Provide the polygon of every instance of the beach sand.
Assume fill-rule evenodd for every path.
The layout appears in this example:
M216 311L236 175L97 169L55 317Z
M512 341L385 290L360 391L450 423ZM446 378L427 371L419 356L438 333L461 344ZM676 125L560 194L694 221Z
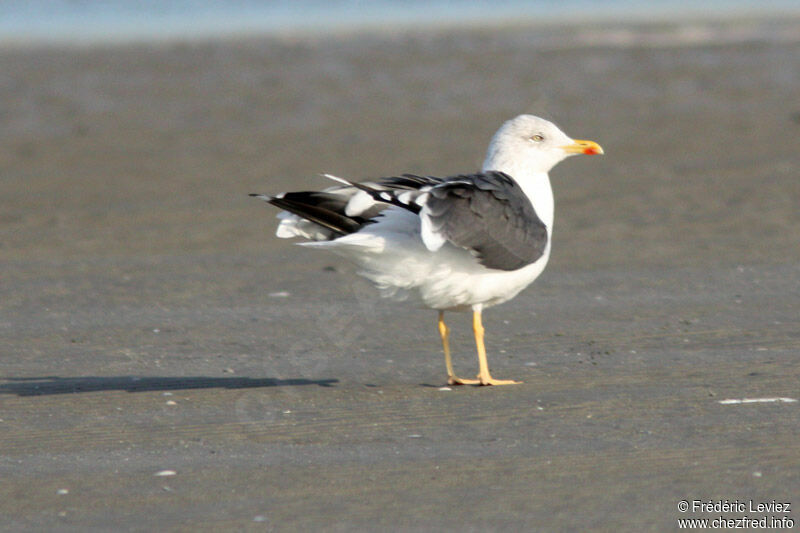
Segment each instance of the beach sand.
M800 330L800 180L800 21L678 25L483 29L106 46L8 48L0 54L0 528L8 531L433 530L668 530L681 518L716 516L677 511L679 500L797 500L798 402L719 403L725 399L798 397ZM554 120L571 136L598 141L606 156L569 159L551 173L556 200L553 254L544 276L513 301L485 313L489 358L495 377L523 379L516 387L440 389L445 376L433 312L383 300L345 263L274 238L274 210L246 194L321 187L321 171L356 179L407 172L442 175L478 170L490 137L503 121L525 111ZM476 365L467 316L452 314L457 369L466 376ZM754 27L772 29L755 38L741 37Z

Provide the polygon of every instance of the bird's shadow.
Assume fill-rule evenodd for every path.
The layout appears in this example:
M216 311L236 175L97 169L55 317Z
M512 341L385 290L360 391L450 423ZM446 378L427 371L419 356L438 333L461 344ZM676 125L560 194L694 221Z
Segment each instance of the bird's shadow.
M288 386L314 385L322 387L329 387L338 382L338 379L324 379L314 380L302 378L279 379L275 378L215 377L198 376L194 377L164 377L122 376L102 377L96 376L74 377L44 376L40 377L0 377L0 394L13 394L20 396L55 395L107 391L145 392L152 391L168 391L218 388L237 389Z

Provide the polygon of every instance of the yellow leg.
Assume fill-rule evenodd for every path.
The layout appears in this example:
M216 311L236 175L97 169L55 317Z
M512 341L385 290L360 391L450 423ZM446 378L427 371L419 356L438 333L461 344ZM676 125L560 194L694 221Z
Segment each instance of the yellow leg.
M445 357L445 361L448 377L448 384L451 385L478 384L478 380L458 378L455 374L453 369L449 345L449 335L450 331L444 321L444 311L439 312L438 328L442 341Z
M476 309L473 313L473 329L478 353L479 365L479 372L478 376L480 385L501 385L518 384L522 382L511 380L499 380L492 378L489 370L484 343L484 329L482 325L481 311Z

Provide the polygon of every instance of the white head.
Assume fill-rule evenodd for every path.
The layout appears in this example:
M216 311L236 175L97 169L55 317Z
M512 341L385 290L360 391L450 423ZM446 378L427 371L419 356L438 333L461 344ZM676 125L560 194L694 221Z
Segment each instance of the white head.
M503 124L493 137L482 170L497 170L507 172L513 176L519 172L530 173L546 173L559 162L572 155L581 154L594 155L603 153L602 148L594 141L575 140L566 135L554 124L544 119L531 115L519 115Z

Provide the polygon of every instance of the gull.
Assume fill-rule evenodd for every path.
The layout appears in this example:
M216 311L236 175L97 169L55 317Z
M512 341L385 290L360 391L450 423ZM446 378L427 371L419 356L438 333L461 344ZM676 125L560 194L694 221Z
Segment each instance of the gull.
M548 173L561 160L576 154L603 154L603 150L597 142L571 139L554 124L536 116L523 114L505 122L492 137L481 171L441 178L408 174L360 182L323 174L337 184L321 191L288 192L275 195L250 194L280 208L277 238L304 238L303 246L331 251L352 261L360 268L359 274L372 281L384 296L402 300L412 298L424 306L438 311L438 330L442 341L448 385L508 385L522 382L491 377L484 344L483 310L510 300L542 274L550 256L554 209L553 195ZM444 322L444 311L471 311L479 371L476 379L459 378L454 372L449 344L450 329Z

